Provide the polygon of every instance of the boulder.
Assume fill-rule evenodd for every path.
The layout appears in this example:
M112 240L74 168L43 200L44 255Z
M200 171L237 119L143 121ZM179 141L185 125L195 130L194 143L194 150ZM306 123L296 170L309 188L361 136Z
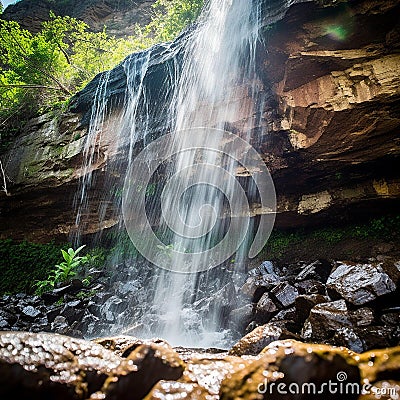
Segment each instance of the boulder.
M355 305L362 305L374 300L378 297L396 291L396 285L384 268L383 263L375 264L361 264L339 263L332 272L327 281L327 287L332 290L340 294L346 300Z
M331 272L333 267L331 263L325 260L317 260L305 266L301 271L296 277L296 281L302 281L312 279L319 281L325 284Z
M318 304L329 302L329 298L320 294L312 294L308 295L301 295L296 298L295 303L296 312L298 316L299 320L305 321L308 317L312 308Z
M239 356L246 355L256 355L260 353L266 346L275 341L285 339L299 339L299 337L285 329L270 323L263 325L258 327L238 341L231 349L229 352L229 355Z
M2 332L0 336L0 398L6 399L11 398L38 400L47 398L61 400L85 399L90 395L89 391L99 389L112 370L118 367L122 361L118 356L96 344L64 336L51 334L38 334L23 332ZM126 373L135 371L126 363L125 368Z
M248 304L239 308L232 310L229 315L229 320L235 329L239 330L241 333L245 328L251 321L254 315L253 312L253 306L252 304Z
M306 399L317 398L316 393L323 388L323 399L338 399L338 394L331 393L326 383L330 381L338 385L344 378L348 384L360 385L360 373L354 358L355 354L347 350L325 345L317 345L301 343L294 340L284 340L272 343L263 350L259 357L251 360L249 364L245 365L239 370L226 377L221 384L220 395L220 400L271 399ZM350 391L344 398L349 399L356 399L358 395ZM315 386L315 392L312 391Z
M293 286L286 282L282 282L273 288L270 292L270 296L279 304L281 308L287 308L293 305L296 299L299 294L298 290Z
M304 325L302 333L302 337L306 339L313 339L322 340L333 336L334 332L343 327L352 327L352 323L348 311L346 303L344 300L337 300L339 301L318 304L312 309L308 318Z
M185 365L176 352L172 350L169 346L154 344L142 344L127 356L126 362L121 363L116 369L105 381L100 391L93 394L90 398L92 400L102 399L109 400L139 400L143 399L155 384L162 379L167 380L178 380L182 375ZM125 364L127 364L136 372L132 374L126 372Z
M25 332L0 332L0 397L5 399L12 398L37 400L48 399L66 400L81 399L116 399L120 400L137 399L142 399L160 379L178 380L182 374L185 365L176 352L166 345L150 344L142 344L125 358L121 357L113 352L96 343L55 334L37 334Z
M156 384L148 395L143 400L161 400L159 399L172 400L186 399L197 400L208 400L216 398L210 394L205 388L196 383L191 383L171 381L165 381L163 380Z
M269 321L273 315L275 313L278 311L278 307L276 305L273 301L268 293L264 293L258 302L256 306L256 316L257 320L263 321L265 323Z

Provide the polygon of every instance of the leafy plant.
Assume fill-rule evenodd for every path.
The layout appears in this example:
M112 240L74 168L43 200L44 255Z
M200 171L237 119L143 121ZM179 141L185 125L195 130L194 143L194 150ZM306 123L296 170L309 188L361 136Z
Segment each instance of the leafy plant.
M60 282L64 282L73 277L77 275L77 271L78 267L85 263L89 260L88 256L78 256L78 253L87 245L83 245L76 249L70 248L66 251L61 248L61 251L64 261L59 264L55 265L54 269L49 275L47 279L37 281L34 285L36 289L35 292L38 296L54 288L55 284Z
M6 293L29 292L32 288L32 282L39 280L45 280L54 267L59 261L60 257L60 248L68 249L69 245L56 244L52 242L46 244L32 243L27 241L17 242L10 239L0 240L0 273L1 277L0 284L0 293Z

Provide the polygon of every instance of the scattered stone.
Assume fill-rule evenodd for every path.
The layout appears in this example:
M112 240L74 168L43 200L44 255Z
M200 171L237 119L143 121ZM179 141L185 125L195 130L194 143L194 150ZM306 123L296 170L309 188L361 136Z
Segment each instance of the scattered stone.
M349 264L339 263L329 277L327 283L328 288L337 292L346 300L355 305L362 305L376 299L378 297L392 292L396 290L396 285L382 267L382 264Z
M400 309L396 310L397 309L389 310L384 310L382 315L381 315L380 319L382 322L382 323L390 325L399 326L400 324Z
M301 295L295 298L295 303L296 313L297 313L299 320L305 321L308 317L312 308L318 304L325 303L329 302L329 298L320 294L310 294L308 295Z
M275 286L280 283L280 279L276 276L271 274L256 276L250 276L242 287L241 292L251 297L253 302L257 302L262 295L262 294L271 289Z
M304 280L306 281L297 282L293 285L298 289L299 294L307 294L305 295L313 294L317 294L326 295L326 289L325 285L320 282L316 280Z
M289 339L299 339L298 336L290 332L271 323L266 324L256 328L251 332L245 336L236 343L229 352L229 355L239 356L246 355L256 355L260 353L262 349L271 343L278 340Z
M281 307L286 308L292 306L294 303L296 298L299 294L298 290L293 286L286 282L283 282L273 288L270 292L270 296L278 302Z
M372 309L367 307L363 307L363 308L358 309L350 313L350 319L354 325L354 326L361 327L367 326L371 325L374 321L374 313Z
M339 301L318 304L312 309L308 318L303 328L302 337L307 340L312 339L323 340L333 336L333 335L339 328L352 326L345 300L337 300Z
M331 263L325 260L318 260L304 267L300 273L296 276L296 281L301 281L313 279L323 283L327 283L326 282L331 272L333 267Z
M270 322L272 323L276 323L280 321L291 321L293 322L297 320L297 315L296 308L294 307L290 307L292 308L282 310L277 313L271 320Z
M258 302L256 306L256 316L258 320L262 320L265 323L269 321L274 313L278 311L277 307L270 297L268 293L264 293Z
M364 343L361 339L353 329L349 327L342 327L337 330L334 336L333 341L337 346L343 346L352 350L359 353L365 351Z
M233 327L238 330L241 331L250 323L253 317L253 306L252 304L248 304L236 309L235 309L230 312L229 319Z
M32 320L40 315L41 313L39 310L30 305L25 307L22 310L22 314Z

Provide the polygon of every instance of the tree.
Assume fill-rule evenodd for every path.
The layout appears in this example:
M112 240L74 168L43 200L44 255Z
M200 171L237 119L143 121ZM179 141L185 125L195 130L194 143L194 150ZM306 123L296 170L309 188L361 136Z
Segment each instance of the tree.
M173 39L188 25L194 21L199 15L204 3L204 0L158 0L153 4L154 13L151 22L146 28L147 34L154 37L155 41L169 41Z

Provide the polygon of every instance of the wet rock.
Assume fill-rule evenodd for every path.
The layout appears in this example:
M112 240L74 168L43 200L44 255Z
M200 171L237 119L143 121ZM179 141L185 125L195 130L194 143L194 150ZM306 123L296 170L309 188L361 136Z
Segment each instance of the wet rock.
M143 400L161 400L159 399L172 400L189 399L194 400L209 400L214 399L208 391L199 385L195 383L191 383L171 381L161 381L156 384L149 394Z
M3 330L7 330L10 326L11 324L6 319L0 318L0 329Z
M290 321L294 322L297 321L297 312L295 308L296 307L290 307L292 308L282 310L277 313L271 320L272 321L269 322L274 323L285 320L286 321Z
M65 317L58 315L51 324L51 330L56 333L65 334L69 332L70 328Z
M41 315L41 312L36 308L30 305L29 306L25 306L22 310L22 314L23 316L29 318L31 321L40 315Z
M372 384L379 381L386 380L398 380L400 373L400 347L393 347L379 350L375 349L364 353L357 356L357 360L361 374L361 378L368 381Z
M370 327L356 328L355 330L357 334L358 334L362 341L364 346L364 350L368 350L380 348L385 348L389 347L394 343L391 343L391 338L394 331L394 327L380 326L368 326Z
M398 326L400 325L400 309L396 308L391 309L383 310L383 312L380 318L381 321L385 324L391 325Z
M339 300L334 302L324 303L316 305L311 311L309 316L303 328L302 337L306 339L317 339L322 340L333 336L334 332L341 327L351 327L352 323L349 316L347 306L345 300Z
M48 320L50 323L54 321L55 318L59 315L60 315L62 308L62 306L54 306L48 310L46 314L46 316Z
M274 313L278 311L278 308L270 297L268 293L264 293L258 302L256 306L256 315L257 319L264 322L265 323L269 321Z
M325 284L331 272L333 267L331 263L325 260L318 260L304 267L300 273L295 277L296 281L301 281L313 279L321 282Z
M281 279L276 272L275 268L272 262L266 261L259 266L248 272L249 276L247 280L241 289L241 292L251 297L253 302L257 303L260 298L261 298L262 294L271 289L276 285L281 282Z
M49 334L37 334L24 332L0 333L0 398L6 399L13 398L34 400L51 399L63 400L84 399L90 394L90 390L95 390L99 389L112 370L120 366L121 360L118 356L96 344L59 335ZM125 372L131 371L129 365L125 365Z
M276 286L270 291L270 295L281 307L286 308L292 306L294 303L296 298L299 294L298 290L293 286L286 282L283 282Z
M60 313L60 315L65 317L70 325L72 323L75 321L80 321L82 318L86 310L78 308L82 306L82 301L80 300L75 300L65 304Z
M112 376L106 379L101 391L93 394L89 399L122 400L138 400L143 399L157 382L161 380L176 380L180 378L183 372L185 365L176 352L165 345L149 344L143 344L130 353L126 360L127 362L117 367ZM125 364L129 364L135 372L132 374L126 374Z
M302 337L308 340L325 340L333 337L339 331L339 338L349 332L349 342L354 339L356 343L353 333L351 338L350 330L364 343L363 338L359 335L361 331L357 329L371 325L374 321L374 314L372 309L366 307L352 311L348 310L345 300L339 300L334 302L324 303L319 304L312 308L309 317L305 323L302 332ZM368 345L363 344L364 349L370 349ZM346 341L341 343L345 346ZM353 349L358 351L359 347ZM344 330L341 328L350 328Z
M253 305L251 304L247 304L242 307L235 309L230 312L229 319L235 328L241 331L250 323L253 317Z
M350 319L352 322L354 326L361 327L367 326L371 325L374 321L374 313L372 309L367 307L364 307L351 312L350 313Z
M255 355L260 353L262 349L271 343L278 340L289 339L299 339L298 336L286 330L271 323L266 324L256 328L251 332L245 336L236 343L229 352L229 355L239 356L246 355Z
M360 353L366 350L363 342L361 339L353 329L349 327L341 327L343 328L338 328L335 334L333 339L334 343L338 346L343 346L352 350L353 351Z
M313 294L317 294L326 295L326 289L325 285L320 282L316 280L307 280L303 281L294 283L294 285L297 289L300 295L301 294L307 294L305 295Z
M276 276L271 274L255 276L250 276L242 287L241 292L251 297L253 302L257 302L261 298L262 294L271 289L275 286L280 283L281 279Z
M123 335L118 336L104 337L95 339L92 341L101 345L107 349L113 351L118 355L122 357L126 357L140 346L143 345L150 345L154 344L169 347L170 349L170 345L164 340L160 338L155 338L146 340L137 338L133 336Z
M114 322L116 319L117 315L125 311L128 305L126 301L123 300L116 296L110 296L102 305L100 310L106 321L110 322Z
M313 384L320 389L328 381L339 383L340 376L346 376L346 382L358 384L360 380L360 374L354 358L354 353L347 350L325 345L315 345L302 343L292 340L285 340L272 343L263 350L259 357L251 361L241 369L226 377L221 385L220 400L259 399L310 399L316 396L308 393L295 395L287 390L290 384L295 385L300 388L305 384ZM324 399L336 399L338 395L329 392L328 387L323 393ZM357 394L349 393L345 399L357 399ZM278 384L282 390L286 389L288 393L277 392Z
M355 305L362 305L376 299L378 297L392 292L396 290L396 285L382 267L383 264L348 264L340 263L333 271L329 277L327 283L328 288L337 292L346 300Z
M320 294L310 294L308 295L301 295L296 297L295 304L296 312L298 316L299 320L304 322L308 317L312 308L318 304L325 303L329 302L329 298Z

